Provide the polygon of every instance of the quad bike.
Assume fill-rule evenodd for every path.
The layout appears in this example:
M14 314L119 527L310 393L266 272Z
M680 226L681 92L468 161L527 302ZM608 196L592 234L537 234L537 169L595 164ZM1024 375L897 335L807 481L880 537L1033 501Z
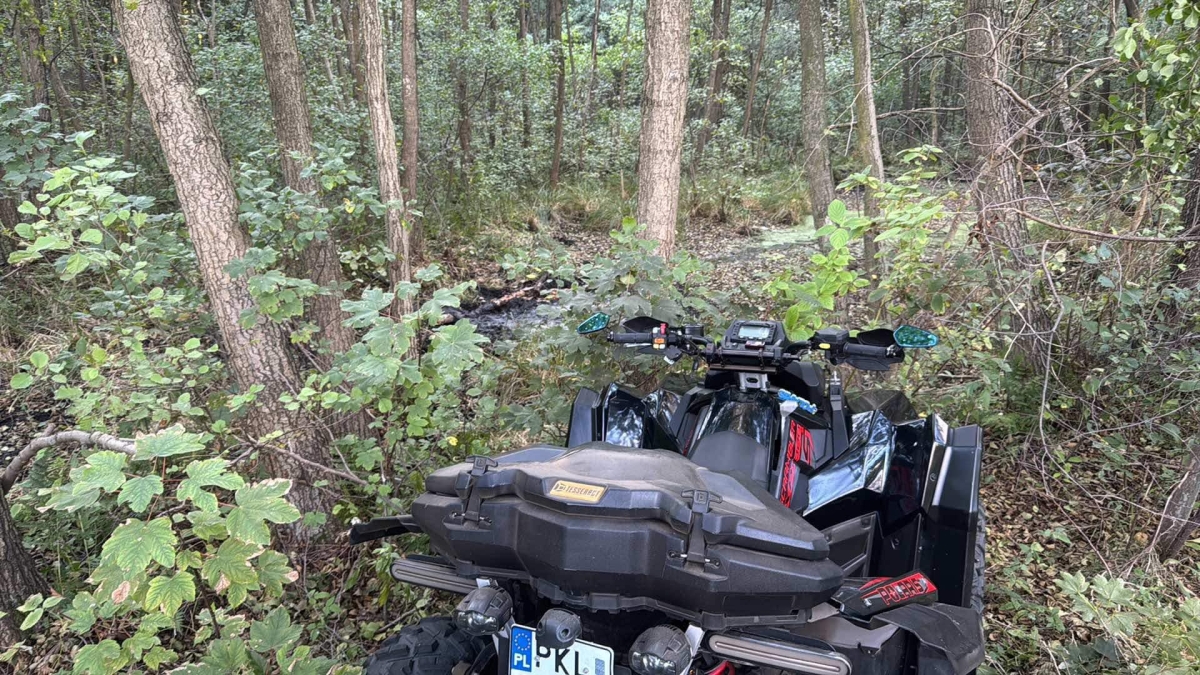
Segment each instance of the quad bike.
M565 447L538 445L495 457L480 457L433 472L408 514L353 525L350 539L356 543L402 534L426 533L435 556L408 556L392 563L396 580L464 595L450 617L432 617L403 629L369 659L366 673L400 675L724 675L787 672L832 675L963 675L983 661L982 605L984 520L979 498L982 433L977 426L950 428L937 414L921 418L901 392L877 390L846 396L836 367L828 378L812 357L865 370L883 371L905 360L905 350L937 345L936 336L911 326L867 331L823 330L807 341L791 342L776 321L736 321L719 341L708 340L700 326L676 327L642 316L607 338L674 362L687 355L708 366L702 384L682 393L660 389L642 397L614 383L601 393L584 388L575 399ZM580 326L579 333L601 332L609 318L599 313Z

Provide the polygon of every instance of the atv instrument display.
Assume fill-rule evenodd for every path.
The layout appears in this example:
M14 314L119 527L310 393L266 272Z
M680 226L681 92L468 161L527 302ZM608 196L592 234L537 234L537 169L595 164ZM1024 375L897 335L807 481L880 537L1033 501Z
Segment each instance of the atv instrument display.
M675 326L652 317L634 317L606 335L608 341L676 362L687 356L703 368L696 384L685 390L665 388L642 394L616 384L576 395L564 446L541 445L445 467L429 475L409 515L378 519L351 528L354 543L408 533L425 533L435 555L401 557L390 569L397 580L465 595L450 618L433 617L404 629L368 662L367 672L442 675L457 673L564 675L670 675L757 672L966 675L982 662L983 515L979 500L982 431L974 426L952 428L936 414L919 415L900 391L879 389L846 394L837 366L882 372L904 361L909 351L937 346L937 336L913 326L855 332L826 327L805 340L791 341L780 321L737 320L715 341L698 325ZM578 326L579 334L597 334L611 326L608 314L596 313Z

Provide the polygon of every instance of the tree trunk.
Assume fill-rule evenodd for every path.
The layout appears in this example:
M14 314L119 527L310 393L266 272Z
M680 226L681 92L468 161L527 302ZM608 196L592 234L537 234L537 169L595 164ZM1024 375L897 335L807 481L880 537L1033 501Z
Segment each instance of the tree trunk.
M712 11L713 26L712 31L713 50L712 55L713 61L710 67L708 82L708 92L704 112L704 120L697 137L694 161L698 162L707 144L720 121L723 110L721 98L725 74L728 68L727 56L729 24L731 8L731 0L713 0Z
M234 379L243 392L258 384L264 386L245 417L250 437L257 439L281 429L285 435L272 442L285 445L290 453L320 465L329 465L325 441L316 432L315 421L302 410L292 411L280 399L281 394L300 390L303 382L289 355L287 336L281 327L261 318L249 327L242 326L241 313L257 308L245 278L231 278L225 271L230 262L244 258L251 241L240 225L235 187L211 116L202 98L196 93L197 85L190 58L169 0L141 0L133 9L121 0L114 0L113 9L135 81L140 89L175 185L211 306ZM262 455L269 474L294 481L288 499L302 512L329 513L335 500L330 493L313 486L317 479L308 465L267 449ZM291 545L302 545L316 533L298 523L288 529Z
M364 40L366 95L379 178L380 197L388 206L386 213L387 242L395 257L389 268L389 278L394 288L400 284L411 281L412 247L404 203L406 195L401 183L395 128L392 120L380 13L377 0L360 0L360 10ZM393 302L392 313L397 318L412 311L412 300L398 298ZM412 0L406 0L404 34L409 31L407 14L409 7L415 4ZM406 110L406 122L409 115ZM408 138L405 143L407 151Z
M532 129L530 103L531 94L528 73L528 40L530 33L529 9L526 1L522 0L518 6L517 12L518 22L518 36L520 40L521 60L520 78L521 88L522 140L522 148L530 148Z
M467 172L473 161L471 149L471 141L472 133L468 95L467 75L465 66L460 55L454 64L456 84L456 99L458 110L457 130L460 149L460 183L465 185L467 180ZM460 33L459 38L463 44L470 40L470 0L459 0L459 23Z
M1184 228L1185 236L1200 236L1200 148L1193 150L1190 161L1189 174L1184 192L1184 204L1180 217ZM1176 283L1182 287L1200 290L1200 242L1192 242L1174 257L1172 275Z
M255 0L256 21L276 135L280 148L280 156L285 184L294 191L319 199L316 179L302 174L306 164L312 161L313 132L305 82L305 72L298 48L288 0ZM309 317L319 328L324 339L329 341L331 355L320 355L318 366L328 368L334 355L346 352L357 340L354 330L343 325L345 314L340 307L345 280L335 244L328 234L325 238L315 240L307 244L301 255L304 272L311 281L331 291L313 299L309 308Z
M690 0L649 0L646 12L646 62L643 94L638 167L637 221L646 227L644 236L659 241L658 254L665 260L671 258L674 248L679 197L680 171L688 88Z
M874 96L872 63L869 28L866 12L865 0L848 0L853 60L857 151L860 163L866 166L867 173L881 181L885 178L878 131ZM864 215L874 221L864 234L864 268L875 282L879 268L877 261L878 251L875 242L875 229L882 214L876 190L869 186L863 189Z
M365 85L363 72L361 31L358 13L357 4L354 0L340 0L341 19L347 45L347 57L352 80L352 98L362 104L365 100L363 94Z
M51 120L49 104L49 90L47 86L46 51L41 29L41 25L44 16L40 0L29 4L28 10L21 8L16 11L16 28L15 33L19 38L18 47L22 76L31 89L31 95L28 102L30 106L40 105L45 106L38 112L38 118L43 121Z
M742 134L745 138L749 136L755 96L759 74L767 45L773 0L764 0L758 47L752 59L746 96L746 104L744 114Z
M1157 546L1160 559L1164 561L1176 557L1190 538L1198 526L1195 505L1200 492L1200 442L1191 442L1189 463L1183 477L1171 494L1165 506L1156 537Z
M588 136L592 115L597 83L598 55L599 16L601 8L601 0L596 0L593 8L592 27L590 45L590 69L581 129L581 137L577 149L577 170L582 170L584 161L584 155L588 145Z
M20 616L15 610L31 595L38 593L49 596L51 589L38 570L36 563L24 547L21 535L12 519L7 500L0 495L0 611L8 613L0 621L0 645L9 646L23 639L18 629Z
M1022 187L1012 149L1002 147L1010 134L1011 101L997 83L1004 82L1011 51L1004 34L1008 18L1004 11L1004 0L967 0L966 15L966 110L968 138L976 159L976 174L972 192L978 213L977 234L984 239L997 239L1016 254L1026 241L1022 221L1009 210L1020 205Z
M402 17L402 40L401 61L402 83L402 104L404 109L403 142L401 154L402 170L403 199L408 213L407 205L417 198L419 134L419 110L417 68L417 0L403 0ZM408 218L408 250L403 264L407 266L420 259L422 247L422 235L419 222L413 218ZM393 251L402 251L398 247Z
M566 65L562 42L563 0L549 0L549 14L547 26L547 40L551 47L555 68L554 131L554 139L549 180L552 189L557 187L560 181L563 138L563 123L565 99L565 75Z
M938 147L940 142L941 120L939 110L942 106L943 74L946 70L948 57L936 59L931 69L929 88L931 109L929 123L930 127L929 138L929 144Z
M805 147L805 175L809 185L811 208L815 229L823 227L834 192L827 137L826 105L827 93L822 9L820 0L798 0L798 17L802 55L801 90L803 112L802 123L802 133Z

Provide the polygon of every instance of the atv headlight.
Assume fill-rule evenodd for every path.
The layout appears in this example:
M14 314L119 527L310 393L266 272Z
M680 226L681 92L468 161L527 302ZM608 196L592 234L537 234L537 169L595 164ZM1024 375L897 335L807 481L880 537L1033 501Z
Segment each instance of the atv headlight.
M502 630L511 618L513 603L510 593L500 588L488 586L474 589L458 604L453 613L454 621L459 628L472 635L480 636L493 634Z

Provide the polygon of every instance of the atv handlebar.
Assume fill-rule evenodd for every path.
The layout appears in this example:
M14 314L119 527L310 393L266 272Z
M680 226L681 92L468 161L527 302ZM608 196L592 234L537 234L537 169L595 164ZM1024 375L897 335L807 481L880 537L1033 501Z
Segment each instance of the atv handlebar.
M848 343L841 348L844 355L851 356L880 357L894 356L893 349L889 347Z
M617 344L651 344L654 338L654 334L648 333L609 333L607 337L608 341Z

